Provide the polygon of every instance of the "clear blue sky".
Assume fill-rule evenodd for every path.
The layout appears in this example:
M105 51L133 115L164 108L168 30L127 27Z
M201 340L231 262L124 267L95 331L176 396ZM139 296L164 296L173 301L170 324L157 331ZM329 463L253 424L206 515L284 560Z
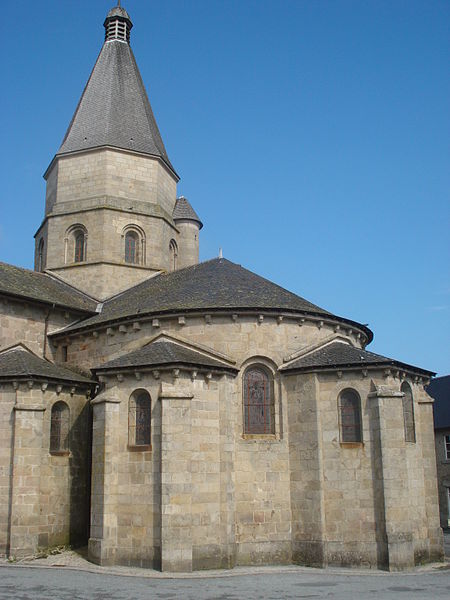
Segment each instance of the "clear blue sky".
M450 374L449 179L449 80L448 75L450 4L447 0L306 1L298 0L166 1L122 0L134 23L131 42L171 161L182 178L177 191L187 196L205 224L201 237L201 260L216 256L221 245L225 256L335 313L370 325L376 335L369 349L443 374ZM27 267L33 265L33 236L43 217L45 187L42 175L58 148L103 41L103 19L115 0L15 0L2 5L1 169L0 260Z

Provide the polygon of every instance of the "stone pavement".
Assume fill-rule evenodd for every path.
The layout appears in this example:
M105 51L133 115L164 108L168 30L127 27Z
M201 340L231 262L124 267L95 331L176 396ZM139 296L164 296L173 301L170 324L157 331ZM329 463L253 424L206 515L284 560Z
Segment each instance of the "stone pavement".
M336 568L318 569L297 566L271 567L239 567L232 570L208 571L178 574L169 574L151 570L120 566L100 567L86 561L85 551L67 551L41 559L27 560L11 563L5 560L0 561L0 600L60 600L146 600L154 598L168 600L242 600L271 600L311 598L330 598L334 600L366 599L387 600L408 595L413 599L424 600L450 598L450 531L445 533L445 543L447 562L424 566L405 573L389 573L384 571Z

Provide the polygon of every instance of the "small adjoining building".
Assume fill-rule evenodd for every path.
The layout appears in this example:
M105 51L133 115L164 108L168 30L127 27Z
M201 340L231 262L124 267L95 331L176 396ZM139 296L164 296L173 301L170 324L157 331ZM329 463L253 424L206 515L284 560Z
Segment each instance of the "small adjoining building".
M433 379L426 389L428 394L434 398L434 419L436 454L439 497L440 515L441 528L450 528L450 375Z
M332 313L222 257L199 263L199 234L203 224L187 197L177 197L178 175L168 157L130 46L132 22L124 7L116 6L105 17L105 40L62 143L44 174L47 183L44 218L35 235L35 272L0 263L1 330L0 345L0 554L19 557L35 554L39 548L68 543L88 543L89 560L101 565L136 565L170 572L261 564L350 565L399 570L444 557L439 519L432 400L424 388L434 373L369 351L373 333L367 326Z

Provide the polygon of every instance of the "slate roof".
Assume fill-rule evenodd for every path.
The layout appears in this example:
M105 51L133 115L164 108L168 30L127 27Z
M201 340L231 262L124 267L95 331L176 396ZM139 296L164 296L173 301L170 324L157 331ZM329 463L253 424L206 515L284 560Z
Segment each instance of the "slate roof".
M95 372L113 369L123 369L141 367L147 366L158 367L173 365L198 366L205 366L209 368L224 369L226 370L237 371L237 369L222 362L209 357L201 353L167 340L158 340L117 359L112 360L92 370Z
M282 368L283 371L295 370L302 371L340 367L389 366L395 366L401 368L414 370L428 376L434 373L421 369L372 352L353 347L349 344L342 341L335 341L317 350L295 360Z
M19 345L0 352L0 379L27 378L36 377L42 379L48 379L63 382L88 383L96 383L89 379L70 370L54 364L38 356L23 346Z
M188 200L184 196L180 196L176 201L172 217L174 221L179 220L191 220L196 221L200 226L200 230L203 226L203 225L197 214L192 207Z
M52 305L55 304L59 306L89 313L96 313L97 302L71 286L47 274L33 271L0 262L0 292L9 295L17 297L25 298Z
M360 328L372 339L372 332L366 327L344 318L338 317L279 286L224 258L217 258L205 262L168 273L162 273L149 279L104 302L101 313L84 321L64 329L64 333L125 318L143 315L176 313L194 311L216 311L222 309L237 310L263 310L303 313L336 319Z
M121 17L130 21L131 23L131 20L127 12L123 7L119 6L113 6L115 7L111 8L107 15L106 19L117 17Z
M450 428L450 375L440 377L433 379L427 387L426 390L429 395L434 398L435 401L433 405L434 419L434 425L435 429Z
M128 43L116 39L104 43L57 155L104 146L109 146L136 151L160 157L176 175L168 157L139 72L133 53Z

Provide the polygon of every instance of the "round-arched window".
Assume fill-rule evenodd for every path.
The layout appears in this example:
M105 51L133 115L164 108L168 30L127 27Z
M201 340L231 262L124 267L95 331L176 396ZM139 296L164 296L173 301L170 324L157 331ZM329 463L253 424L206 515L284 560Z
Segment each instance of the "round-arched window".
M340 393L339 398L340 429L341 437L341 442L362 442L361 409L360 395L355 390L351 389L345 389Z
M243 379L243 405L244 433L249 434L275 434L273 380L272 374L264 367L259 365L257 366L251 366L246 369Z

